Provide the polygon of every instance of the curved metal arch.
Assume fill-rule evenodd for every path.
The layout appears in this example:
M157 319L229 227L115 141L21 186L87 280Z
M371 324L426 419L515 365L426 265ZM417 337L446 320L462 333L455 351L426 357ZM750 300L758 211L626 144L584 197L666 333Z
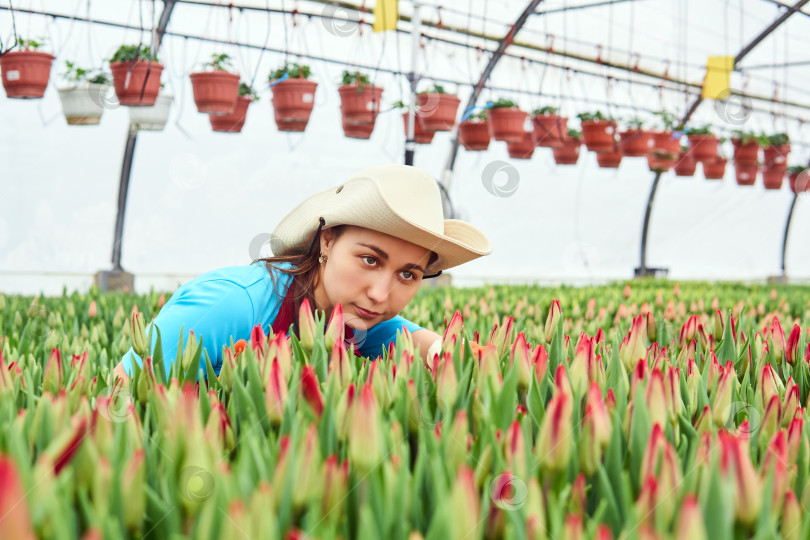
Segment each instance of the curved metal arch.
M465 112L471 110L474 106L485 84L492 72L494 68L505 53L506 49L513 41L515 36L524 25L529 16L535 12L535 8L544 0L531 0L504 37L499 43L498 47L494 52L473 89L473 91L464 109ZM440 183L446 193L452 173L459 146L458 135L458 127L457 124L453 131L453 138L451 144L451 148ZM449 218L454 218L454 215L450 215Z
M654 198L662 173L656 172L647 203L643 226L640 253L640 265L635 270L635 277L641 277L655 274L660 270L647 267L646 258L648 231ZM787 6L787 11L778 17L735 56L735 66L764 39L792 15L800 10L809 0L800 0L792 6ZM682 126L689 120L703 100L702 95L697 97L685 114L681 121ZM784 245L786 245L789 226L789 218L785 233ZM784 271L784 247L783 249L783 273Z

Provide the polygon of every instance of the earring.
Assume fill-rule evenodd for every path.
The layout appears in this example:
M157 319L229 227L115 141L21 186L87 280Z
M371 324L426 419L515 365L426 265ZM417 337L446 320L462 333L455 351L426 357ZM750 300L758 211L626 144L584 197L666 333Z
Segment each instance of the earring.
M324 264L327 260L328 258L329 257L322 254L321 253L318 260L320 264Z

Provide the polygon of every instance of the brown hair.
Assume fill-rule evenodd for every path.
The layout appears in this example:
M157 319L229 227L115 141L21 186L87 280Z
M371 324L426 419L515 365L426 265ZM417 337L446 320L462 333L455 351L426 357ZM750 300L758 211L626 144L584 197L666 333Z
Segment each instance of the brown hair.
M253 264L262 260L270 274L275 294L283 298L277 286L276 280L271 268L291 276L295 284L293 298L296 322L303 299L308 299L314 313L316 306L314 296L314 291L318 284L320 263L318 259L320 255L320 236L323 230L319 229L313 238L311 251L292 255L276 256L254 259ZM332 240L336 241L345 231L345 225L336 225L329 228ZM432 250L426 267L428 267L439 258ZM282 263L290 263L295 268L281 268L276 265ZM298 337L298 323L293 326L296 337Z

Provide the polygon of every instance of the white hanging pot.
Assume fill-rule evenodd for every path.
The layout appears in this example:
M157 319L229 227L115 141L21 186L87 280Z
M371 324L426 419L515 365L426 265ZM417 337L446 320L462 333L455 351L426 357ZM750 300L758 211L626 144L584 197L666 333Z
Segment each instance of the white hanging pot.
M173 97L171 93L167 91L161 91L156 100L154 106L129 107L130 122L139 130L162 131L168 119L171 108Z
M64 115L69 125L98 125L104 110L105 97L110 87L108 85L84 82L75 84L58 89Z

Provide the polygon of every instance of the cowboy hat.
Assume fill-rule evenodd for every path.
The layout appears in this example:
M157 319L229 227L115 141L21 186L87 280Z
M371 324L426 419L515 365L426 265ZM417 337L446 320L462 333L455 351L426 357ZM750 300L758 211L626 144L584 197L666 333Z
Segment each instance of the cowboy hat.
M444 219L441 196L436 180L427 171L407 165L387 164L366 168L339 185L312 195L297 206L283 218L272 233L270 250L277 256L300 254L306 252L321 224L325 228L343 224L363 227L402 239L435 252L439 258L431 265L430 270L439 271L451 268L491 253L491 242L481 230L461 220Z

